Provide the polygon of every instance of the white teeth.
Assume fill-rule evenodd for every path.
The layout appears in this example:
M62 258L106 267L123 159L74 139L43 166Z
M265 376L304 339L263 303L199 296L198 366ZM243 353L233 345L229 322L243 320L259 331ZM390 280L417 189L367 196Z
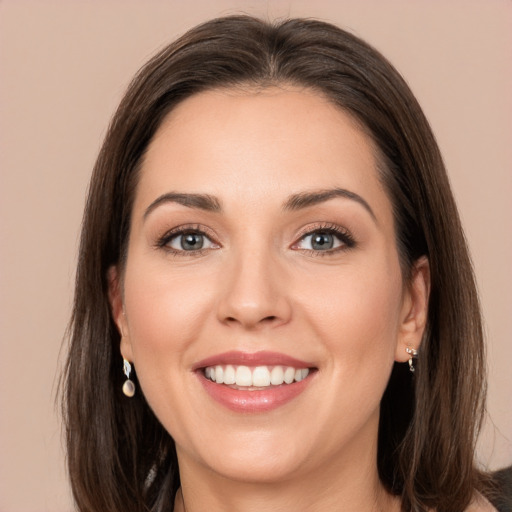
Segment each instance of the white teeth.
M236 386L243 386L248 387L252 386L252 373L249 367L245 366L238 366L236 370Z
M287 384L289 384L293 382L295 377L295 369L292 367L287 367L285 371L284 372L284 382Z
M224 384L230 385L235 384L236 380L235 370L233 366L231 365L227 365L224 371Z
M306 378L309 373L309 369L299 369L295 371L295 379L298 383L299 382L305 378Z
M270 381L272 385L279 385L283 384L284 380L284 372L282 367L280 366L275 366L270 373Z
M271 382L270 376L270 372L266 366L261 366L255 368L252 373L252 385L255 387L262 387L269 386Z
M307 377L309 373L309 368L300 368L277 366L270 367L266 366L250 367L242 365L241 366L227 365L219 365L205 368L204 373L206 378L218 384L234 385L242 387L267 387L271 385L278 386L284 384L290 384L294 382L299 382Z

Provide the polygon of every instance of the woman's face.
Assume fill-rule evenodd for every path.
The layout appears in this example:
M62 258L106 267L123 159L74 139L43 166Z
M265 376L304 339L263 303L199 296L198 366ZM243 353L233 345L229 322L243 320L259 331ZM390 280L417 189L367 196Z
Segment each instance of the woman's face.
M415 272L411 286L403 284L395 240L392 206L378 178L372 144L351 118L320 96L305 90L271 88L259 92L211 91L188 98L170 113L153 139L144 160L134 202L126 265L122 275L111 272L111 298L114 316L122 334L121 351L134 364L143 393L158 418L176 442L180 467L200 469L247 481L274 481L320 469L339 470L361 459L374 461L380 402L394 361L407 361L406 346L417 346L421 337L425 299L424 270Z

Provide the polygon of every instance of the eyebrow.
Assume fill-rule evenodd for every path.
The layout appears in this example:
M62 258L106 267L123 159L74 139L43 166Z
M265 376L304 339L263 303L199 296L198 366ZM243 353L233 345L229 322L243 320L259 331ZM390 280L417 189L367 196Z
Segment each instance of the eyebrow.
M355 201L364 207L376 223L377 221L376 216L367 201L357 194L351 191L341 188L332 188L298 193L291 196L286 200L282 207L284 211L296 211L320 204L335 198L343 198ZM145 211L143 217L145 221L149 214L159 206L166 203L177 203L187 207L218 213L222 211L221 203L217 197L206 194L170 192L160 196L149 205Z
M213 212L221 212L221 206L219 201L216 197L206 194L184 193L169 192L160 196L148 206L144 213L143 218L146 219L151 212L164 203L177 203L187 207Z
M334 188L332 189L328 189L304 192L293 195L284 203L283 210L295 211L310 207L339 197L355 201L364 207L376 223L377 219L372 209L366 200L359 195L351 191L341 188Z

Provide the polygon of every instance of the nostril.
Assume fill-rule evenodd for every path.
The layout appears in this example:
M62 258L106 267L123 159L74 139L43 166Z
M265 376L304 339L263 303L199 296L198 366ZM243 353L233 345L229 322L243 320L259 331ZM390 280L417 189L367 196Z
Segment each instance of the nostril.
M267 323L272 323L278 320L278 316L274 315L270 315L262 318L258 320L254 321L254 325L258 324ZM225 322L230 323L243 323L245 322L240 322L237 318L233 316L230 316L225 318Z

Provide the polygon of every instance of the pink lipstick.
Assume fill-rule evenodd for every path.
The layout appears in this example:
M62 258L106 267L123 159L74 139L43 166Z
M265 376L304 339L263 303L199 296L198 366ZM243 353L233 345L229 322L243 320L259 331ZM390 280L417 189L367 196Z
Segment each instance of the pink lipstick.
M194 369L203 387L210 397L222 405L235 412L255 413L269 411L287 403L302 393L312 381L312 376L316 370L313 364L279 353L264 351L253 353L231 351L207 358L194 365Z

